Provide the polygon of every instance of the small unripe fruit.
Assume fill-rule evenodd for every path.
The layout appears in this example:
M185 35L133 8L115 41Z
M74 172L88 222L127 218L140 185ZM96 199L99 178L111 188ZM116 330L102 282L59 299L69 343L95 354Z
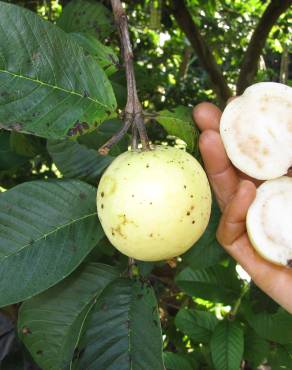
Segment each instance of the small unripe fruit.
M115 159L104 173L99 184L97 195L97 201L98 215L103 228L108 238L117 249L126 255L139 260L154 261L169 259L185 252L200 238L208 224L211 208L211 193L207 177L203 169L197 160L185 151L171 147L157 146L149 151L129 151L122 154Z

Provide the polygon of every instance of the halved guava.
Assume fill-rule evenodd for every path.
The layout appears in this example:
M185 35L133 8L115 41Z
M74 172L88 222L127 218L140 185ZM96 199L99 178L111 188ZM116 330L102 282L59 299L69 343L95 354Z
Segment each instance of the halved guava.
M256 250L266 259L277 264L292 267L292 178L286 176L267 181L261 185L257 190L256 198L248 210L247 219L247 229L250 240Z
M285 175L292 164L292 88L283 84L271 82L263 82L252 85L246 89L243 95L230 102L225 109L222 115L220 125L220 133L228 156L232 162L239 170L256 179L265 180L276 178Z

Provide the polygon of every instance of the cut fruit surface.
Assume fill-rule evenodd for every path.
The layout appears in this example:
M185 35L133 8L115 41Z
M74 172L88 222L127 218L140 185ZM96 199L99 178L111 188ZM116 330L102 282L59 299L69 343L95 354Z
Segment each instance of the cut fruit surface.
M261 82L253 85L246 89L243 95L231 101L225 109L222 115L220 125L220 133L228 156L234 165L243 172L256 179L265 180L276 178L285 175L292 164L292 88L279 83L269 82Z
M249 237L255 249L266 259L274 263L292 267L292 178L284 176L280 178L267 181L260 186L257 190L256 197L248 211L247 218L247 229Z

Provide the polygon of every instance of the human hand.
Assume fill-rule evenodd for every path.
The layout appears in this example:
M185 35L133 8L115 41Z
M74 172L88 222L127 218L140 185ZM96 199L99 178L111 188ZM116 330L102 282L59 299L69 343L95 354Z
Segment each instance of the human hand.
M246 227L246 217L248 209L255 197L256 193L256 187L260 182L250 178L243 174L232 165L226 154L219 132L219 126L220 118L222 113L217 107L210 103L201 103L194 108L193 113L193 117L201 132L199 145L207 174L217 200L222 212L222 215L217 232L217 238L219 242L225 249L244 269L251 277L255 284L284 308L292 314L292 270L287 267L276 265L262 258L255 250L252 246L247 234Z

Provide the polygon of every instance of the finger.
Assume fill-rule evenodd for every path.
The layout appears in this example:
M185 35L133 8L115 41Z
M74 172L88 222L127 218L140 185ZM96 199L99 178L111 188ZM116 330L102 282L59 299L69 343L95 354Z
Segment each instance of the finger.
M217 107L213 104L206 102L197 105L193 110L193 118L195 122L201 131L208 130L212 130L219 131L219 127L220 119L222 114L219 108Z
M225 246L225 248L230 255L237 261L250 276L256 285L268 295L277 302L289 312L292 313L292 270L281 266L276 265L264 259L259 255L257 253L252 246L246 233L241 238L237 239L232 245Z
M243 180L247 180L252 181L255 185L257 187L263 183L265 181L255 179L249 176L243 172L237 169L237 171L239 178Z
M220 221L220 223L217 232L217 238L220 243L224 246L232 245L236 240L246 232L246 218L247 212L256 195L256 189L255 185L251 181L243 180L240 184L236 193L228 205L225 209Z
M199 146L207 174L212 187L221 209L223 210L231 198L235 193L238 187L240 180L235 170L227 156L221 139L219 133L212 130L206 130L200 135Z

